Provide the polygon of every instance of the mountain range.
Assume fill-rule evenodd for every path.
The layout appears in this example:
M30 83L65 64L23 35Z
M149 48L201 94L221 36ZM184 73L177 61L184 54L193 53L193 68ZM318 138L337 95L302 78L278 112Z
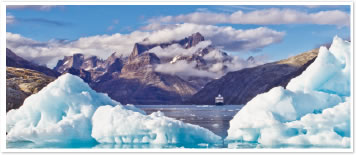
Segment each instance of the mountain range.
M37 71L45 74L49 76L56 77L57 77L62 74L56 71L43 66L41 66L26 60L21 57L20 57L14 53L14 52L7 48L6 49L6 66L8 67L23 68Z
M22 68L8 67L6 67L6 111L19 108L23 103L26 98L31 95L38 92L44 87L48 84L56 79L56 77L46 75L46 74L34 70Z
M32 70L44 75L51 78L55 78L64 73L69 73L79 76L92 87L95 91L106 93L112 98L124 104L215 104L214 99L219 93L224 96L226 104L244 104L256 95L267 91L271 88L277 86L285 86L291 78L299 75L314 60L317 55L317 49L283 60L256 66L257 64L254 57L250 57L242 62L247 63L246 68L235 71L230 64L236 61L233 57L213 46L207 42L201 34L198 32L179 40L163 43L151 43L146 39L140 42L134 44L131 54L127 57L117 56L118 53L114 53L105 60L94 56L89 56L82 54L74 54L71 56L66 56L52 69L32 63L18 56L8 48L7 51L7 66ZM165 65L168 70L173 70L172 65L179 65L183 62L189 64L193 64L193 70L186 75L167 72L157 70L157 66ZM188 51L183 54L168 54L169 50L177 48ZM208 73L214 75L221 74L221 76L212 77L194 74L194 71ZM217 70L212 68L219 66Z
M250 68L246 68L238 71L228 73L224 76L219 79L214 80L205 85L205 87L191 97L185 104L200 104L215 103L215 96L221 95L224 96L224 104L242 105L246 104L250 100L257 95L268 91L272 88L277 86L281 86L285 87L291 79L299 75L314 61L318 54L319 49L315 49L280 61L269 63L254 67Z

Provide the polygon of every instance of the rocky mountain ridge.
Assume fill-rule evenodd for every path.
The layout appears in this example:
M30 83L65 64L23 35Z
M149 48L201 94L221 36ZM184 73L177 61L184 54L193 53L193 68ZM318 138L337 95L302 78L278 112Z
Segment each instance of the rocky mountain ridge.
M114 72L120 72L122 67L123 67L123 61L120 57L116 57L115 53L114 53L105 60L100 59L96 56L91 56L87 58L82 54L77 53L79 54L75 54L72 56L66 56L61 60L59 60L57 64L54 68L54 70L62 74L67 73L71 73L71 74L80 76L85 82L90 83L100 81L102 77L106 79L111 77L107 74L110 74Z
M49 76L56 77L57 77L61 74L60 73L48 68L47 67L38 65L28 61L17 55L12 51L10 49L6 48L6 66L10 67L23 68L37 71L45 74Z
M221 93L225 98L226 104L244 104L250 99L256 95L264 92L278 85L285 86L290 79L300 74L314 59L317 55L317 50L307 52L291 58L254 67L246 68L238 71L230 72L229 67L224 64L236 60L232 57L210 45L202 48L197 48L189 55L174 55L170 57L160 57L150 50L157 47L164 49L175 44L184 49L191 49L206 39L200 33L196 33L181 40L173 41L168 43L148 44L148 39L134 45L130 56L126 58L117 57L115 52L105 60L103 60L95 56L86 57L84 54L75 54L72 56L66 56L61 60L59 60L54 70L48 70L59 74L70 73L80 77L94 89L99 92L107 93L112 98L124 104L214 104L214 97ZM197 70L209 71L211 66L220 63L221 65L220 71L229 73L220 78L215 80L210 77L186 76L180 76L156 71L155 66L165 64L175 64L180 61L185 61L188 63L194 63ZM255 57L249 57L245 63L256 63ZM24 59L15 57L16 62L26 62ZM218 59L214 58L206 58L210 55L218 55ZM21 65L16 65L21 68ZM43 72L50 72L46 70Z
M153 43L155 44L146 43L149 41L146 39L142 41L144 42L139 43L135 43L133 50L130 56L129 55L129 59L131 59L155 47L158 47L165 48L169 46L174 44L178 44L185 49L191 48L192 47L196 45L200 42L205 40L203 36L198 32L196 32L190 36L180 40L175 40L170 42L162 43Z
M29 96L39 91L44 87L51 82L55 80L55 77L52 77L40 72L28 69L11 67L6 67L6 111L19 108L23 103L24 100Z
M157 44L146 44L147 40L135 44L130 55L127 59L120 58L115 56L115 53L105 60L100 60L93 56L87 58L82 54L75 54L72 56L67 56L60 60L58 62L54 70L55 70L61 73L70 73L79 76L92 86L96 91L107 93L112 98L124 104L179 104L192 95L198 90L197 87L175 75L171 75L157 72L154 70L154 66L162 63L160 58L156 54L148 52L151 49L157 47L165 48L173 44L178 44L187 49L193 47L201 41L204 41L204 37L200 33L196 33L181 40Z
M266 92L272 88L277 86L281 86L285 87L291 79L301 74L316 58L318 53L318 49L315 49L280 61L269 63L254 67L250 68L246 68L238 71L228 73L224 76L219 79L212 81L205 85L205 87L192 96L185 104L215 104L215 97L220 93L224 98L225 104L232 105L242 105L247 103L247 102L258 94Z
M147 51L153 48L158 47L165 48L174 44L178 44L185 49L188 49L198 44L199 42L204 41L204 37L200 33L196 33L181 40L173 41L168 43L152 44L148 44L146 39L145 41L135 44L133 48L130 56L126 59L116 57L115 53L105 60L100 60L93 56L87 58L82 54L75 54L72 56L67 56L60 60L58 62L54 70L55 70L61 73L70 73L79 76L92 86L96 91L107 93L112 98L125 104L179 104L192 95L197 92L198 88L202 86L197 86L193 83L180 78L179 76L156 72L154 66L163 62L156 54ZM187 59L195 61L196 56L193 56ZM210 79L203 78L206 81L198 83L201 85ZM207 49L202 50L197 52L197 53L202 51L208 53Z

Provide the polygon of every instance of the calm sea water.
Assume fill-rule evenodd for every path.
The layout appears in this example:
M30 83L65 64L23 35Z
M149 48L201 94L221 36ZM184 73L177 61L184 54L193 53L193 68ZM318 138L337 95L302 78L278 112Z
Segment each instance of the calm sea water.
M227 131L229 127L229 122L236 114L242 107L241 105L226 105L222 106L208 105L138 105L135 107L142 109L148 114L150 114L154 112L159 111L163 112L166 116L180 120L187 123L198 125L207 129L224 138L227 136Z
M243 106L235 105L216 106L210 105L140 105L135 107L137 107L143 110L148 114L158 111L163 112L166 116L174 118L183 121L183 122L198 125L207 129L224 138L227 136L227 131L229 128L229 122L242 107ZM7 148L15 148L19 149L28 148L42 148L47 149L52 148L75 149L144 149L154 149L161 148L165 149L176 148L192 148L196 149L219 148L239 149L258 148L265 148L257 143L239 142L226 142L225 142L217 144L169 144L165 145L147 144L114 144L82 143L67 145L62 145L54 143L49 144L49 143L40 145L29 142L23 142L7 143ZM282 145L278 146L275 146L275 148L322 148L324 147L301 146Z
M237 105L227 105L223 106L207 105L138 105L135 107L142 109L148 114L158 111L164 112L165 116L171 117L184 122L187 123L198 125L205 128L224 138L227 136L227 131L229 127L229 122L233 117L243 106ZM123 149L138 148L202 148L200 149L207 148L255 148L256 144L229 142L231 143L215 144L199 144L189 145L185 144L173 145L164 145L142 144L81 144L74 144L70 145L70 148L92 148L96 149L105 148L119 148ZM45 144L39 145L29 142L17 142L15 143L7 143L7 148L68 148L68 146L55 144Z

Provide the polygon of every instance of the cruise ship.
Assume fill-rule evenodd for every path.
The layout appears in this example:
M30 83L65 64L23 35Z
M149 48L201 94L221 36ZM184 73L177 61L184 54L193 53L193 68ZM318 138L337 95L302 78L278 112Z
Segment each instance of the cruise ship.
M224 99L221 95L220 93L216 98L215 96L215 100L216 106L220 106L224 105Z

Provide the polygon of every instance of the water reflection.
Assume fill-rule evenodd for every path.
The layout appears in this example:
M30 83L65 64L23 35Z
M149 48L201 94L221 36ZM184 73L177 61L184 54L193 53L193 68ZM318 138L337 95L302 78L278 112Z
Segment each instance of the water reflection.
M108 144L88 143L68 144L54 143L36 144L32 142L7 142L7 148L34 149L32 148L43 149L54 149L58 148L71 149L167 149L188 148L200 149L213 148L226 148L227 146L228 145L218 144L151 144L147 143L133 144Z
M184 122L193 124L198 125L207 129L224 138L227 136L227 131L229 127L229 122L233 117L243 106L237 105L227 105L223 106L205 105L138 105L137 107L143 110L148 114L150 114L154 112L159 111L163 112L166 116L171 117Z

